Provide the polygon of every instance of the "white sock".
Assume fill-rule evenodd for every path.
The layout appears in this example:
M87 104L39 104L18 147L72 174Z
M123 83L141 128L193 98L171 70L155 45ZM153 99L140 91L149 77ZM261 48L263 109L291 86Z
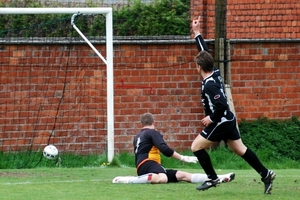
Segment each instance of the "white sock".
M205 182L208 178L206 174L192 174L191 179L191 183L194 183Z
M152 173L147 174L136 177L131 177L128 182L129 183L140 183L138 184L145 183L151 183L152 175Z

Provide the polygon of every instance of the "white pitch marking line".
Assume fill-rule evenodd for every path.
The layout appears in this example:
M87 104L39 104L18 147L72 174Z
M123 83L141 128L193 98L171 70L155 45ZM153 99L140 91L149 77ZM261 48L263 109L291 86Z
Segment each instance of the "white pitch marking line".
M53 181L37 182L26 181L24 182L12 182L0 183L0 185L18 185L35 184L52 183L65 183L82 182L86 182L88 181L93 182L108 181L112 181L109 179L92 179L90 180L67 180L57 181Z

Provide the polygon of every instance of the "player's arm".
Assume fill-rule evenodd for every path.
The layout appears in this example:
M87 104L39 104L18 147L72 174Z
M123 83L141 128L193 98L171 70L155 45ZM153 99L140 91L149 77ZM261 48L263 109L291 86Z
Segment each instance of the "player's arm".
M212 81L210 81L206 83L205 89L205 93L209 96L210 100L214 106L215 109L213 113L211 113L209 117L212 122L219 122L224 115L225 111L228 110L228 105L227 100L224 93L220 89L217 84Z
M174 150L169 147L164 140L162 135L158 131L154 130L153 131L151 134L151 138L154 145L155 146L157 147L162 154L168 157L171 157L173 155L174 151Z
M152 140L154 145L159 149L162 154L168 157L171 157L177 159L181 161L190 163L194 163L198 162L198 159L194 156L185 156L178 153L169 147L168 146L164 140L162 135L157 131L155 131L154 134L150 134L152 135Z
M202 51L208 51L208 48L204 40L205 39L203 39L201 34L200 34L195 37L197 48L199 52Z
M203 38L202 37L200 30L200 15L197 20L193 20L192 25L192 30L193 30L196 42L197 48L199 52L202 51L208 51L208 48Z

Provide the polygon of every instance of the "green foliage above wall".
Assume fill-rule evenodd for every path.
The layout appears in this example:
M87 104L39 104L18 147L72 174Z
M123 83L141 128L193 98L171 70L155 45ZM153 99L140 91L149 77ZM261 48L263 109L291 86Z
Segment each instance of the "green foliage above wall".
M140 0L136 0L133 4L122 7L119 11L115 12L114 16L115 30L116 30L115 35L129 36L138 35L143 36L166 35L188 35L189 33L190 22L189 15L189 4L183 2L179 0L156 0L151 4L143 4Z
M190 2L186 0L154 0L151 4L142 2L141 0L131 0L126 4L118 8L114 8L113 17L113 22L114 36L148 36L171 35L190 35L190 18L189 16ZM73 32L70 21L72 16L62 15L44 14L46 15L0 15L0 37L32 37L32 34L11 34L11 30L15 31L21 29L23 30L33 28L40 31L37 31L41 34L33 37L61 37L72 36L72 32ZM85 15L77 18L75 22L76 26L89 36L105 36L105 17L101 15ZM30 0L25 0L23 3L23 7L43 7L43 4ZM14 0L10 5L5 5L0 3L0 7L17 7ZM63 25L59 28L57 21L62 21L62 20L66 21L67 26ZM40 24L47 24L51 27L36 28L41 27ZM95 5L91 5L88 7L95 7Z

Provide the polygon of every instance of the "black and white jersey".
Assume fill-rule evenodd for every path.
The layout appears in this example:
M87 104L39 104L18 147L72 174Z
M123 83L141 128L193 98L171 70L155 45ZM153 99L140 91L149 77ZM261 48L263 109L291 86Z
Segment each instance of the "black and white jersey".
M209 115L211 120L214 122L220 122L223 116L227 119L233 117L233 113L229 110L229 107L224 89L224 84L223 84L219 69L218 70L215 66L214 70L211 75L207 77L202 81L201 98L205 113L205 116ZM202 34L200 34L195 37L197 47L199 51L208 51L208 48L204 40L201 35Z
M207 77L202 81L201 98L205 113L206 117L208 114L213 122L220 122L222 117L228 118L227 117L233 118L232 117L231 112L230 112L226 96L224 92L221 76L214 71L211 75Z
M140 131L135 137L133 141L134 150L135 156L135 160L136 168L137 168L143 163L148 160L152 160L157 162L161 165L161 161L160 152L164 155L168 157L172 156L174 152L165 142L161 133L154 129L150 129L146 128Z

